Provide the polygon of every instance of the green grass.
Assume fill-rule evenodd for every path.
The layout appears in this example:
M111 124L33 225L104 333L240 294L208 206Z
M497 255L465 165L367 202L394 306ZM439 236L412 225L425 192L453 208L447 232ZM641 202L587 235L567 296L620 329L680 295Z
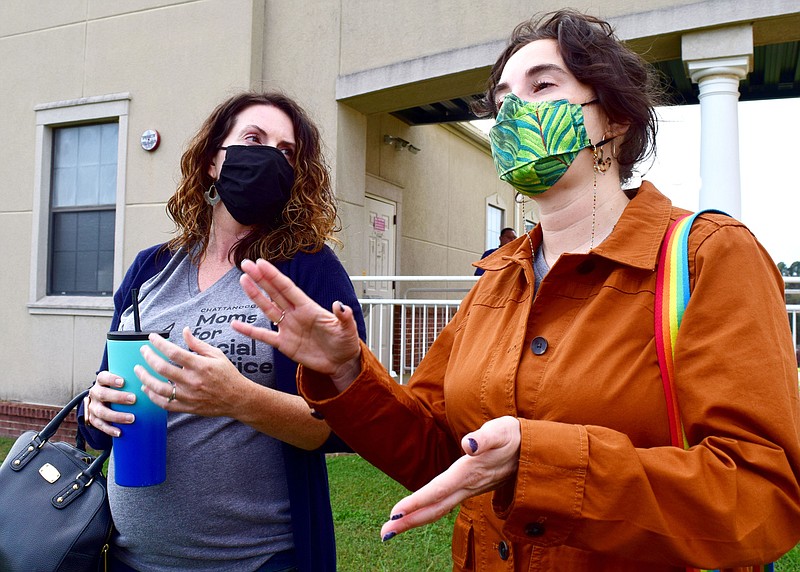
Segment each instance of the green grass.
M380 527L388 518L392 507L410 492L356 455L341 455L328 458L328 465L332 504L336 535L338 559L338 568L341 572L438 571L448 571L452 569L450 550L451 534L456 511L436 523L404 533L384 544L380 538Z
M386 543L382 543L379 536L380 528L387 518L393 505L409 492L356 455L341 455L328 458L328 464L332 504L336 533L339 568L340 572L393 572L397 571L434 572L451 570L450 541L455 512L438 522L419 529L407 532ZM800 572L800 544L776 563L775 572ZM13 439L0 438L0 461L4 458L13 443Z

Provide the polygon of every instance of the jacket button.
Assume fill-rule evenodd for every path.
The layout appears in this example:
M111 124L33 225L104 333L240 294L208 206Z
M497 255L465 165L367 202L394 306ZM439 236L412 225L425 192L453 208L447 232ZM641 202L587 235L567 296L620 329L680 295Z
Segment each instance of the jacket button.
M585 260L579 264L576 268L576 272L583 275L591 273L595 268L595 262L592 260Z
M524 529L524 531L527 536L536 537L541 536L545 534L545 526L543 523L533 522L527 524Z
M545 353L548 347L548 343L546 339L542 337L536 336L532 341L531 346L531 350L534 355L541 355Z
M509 549L508 545L505 541L501 541L498 546L498 551L500 558L504 561L508 559L509 555Z

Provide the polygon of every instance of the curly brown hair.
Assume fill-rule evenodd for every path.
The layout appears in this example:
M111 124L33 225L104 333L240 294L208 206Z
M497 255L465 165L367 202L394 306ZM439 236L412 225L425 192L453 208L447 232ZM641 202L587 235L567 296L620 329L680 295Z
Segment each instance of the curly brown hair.
M495 94L503 69L510 58L522 47L536 40L551 39L557 42L559 52L566 66L578 81L593 88L599 103L611 122L629 126L624 138L617 146L621 182L631 179L634 165L654 155L657 121L654 106L661 102L663 91L657 75L651 66L619 40L608 22L573 10L566 9L547 14L519 24L512 33L509 43L492 68L484 96L473 105L473 111L480 116L496 117L498 111Z
M286 96L278 92L244 92L231 97L217 106L192 139L181 159L181 181L176 191L167 203L167 212L175 224L177 235L166 246L173 251L184 249L192 254L194 263L199 262L208 245L213 211L204 198L204 193L214 181L208 170L217 151L235 124L237 117L244 109L253 105L268 105L281 109L290 119L294 129L296 148L294 156L295 181L289 201L282 211L280 223L275 227L257 225L231 248L230 256L238 267L245 258L254 259L261 258L274 261L291 259L297 252L317 252L328 241L340 244L333 234L339 231L335 197L331 186L329 168L322 154L322 145L319 131L302 108Z

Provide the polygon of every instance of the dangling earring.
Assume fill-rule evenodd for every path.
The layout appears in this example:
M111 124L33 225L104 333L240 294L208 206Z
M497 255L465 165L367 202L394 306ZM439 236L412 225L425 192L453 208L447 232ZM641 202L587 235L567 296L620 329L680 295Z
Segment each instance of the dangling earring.
M213 207L215 205L220 201L220 197L214 183L212 183L208 190L204 192L204 197L206 202Z
M610 164L611 159L609 157L606 163L603 159L603 153L601 148L598 153L598 148L593 145L592 150L594 159L593 174L593 195L591 229L590 246L590 250L593 250L596 228L597 187L597 172L604 174Z
M594 167L595 173L599 172L603 174L607 171L610 166L612 161L611 157L605 158L603 149L593 145L592 147L594 160ZM613 156L613 149L612 154Z

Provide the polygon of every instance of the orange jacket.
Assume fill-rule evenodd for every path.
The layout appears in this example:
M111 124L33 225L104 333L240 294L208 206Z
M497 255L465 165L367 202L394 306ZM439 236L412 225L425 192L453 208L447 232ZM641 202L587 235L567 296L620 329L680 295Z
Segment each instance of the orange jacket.
M654 339L654 299L657 256L667 227L682 212L646 181L623 213L611 235L590 254L564 254L545 277L535 298L529 238L522 236L479 263L486 271L429 351L407 386L398 386L364 347L361 376L337 397L330 381L307 369L299 372L300 392L354 450L412 490L424 485L461 455L460 438L492 418L510 414L520 419L522 434L519 468L514 483L463 502L453 533L453 557L455 570L666 571L689 565L712 569L769 562L791 549L800 538L800 416L796 362L783 299L783 281L769 255L741 223L720 215L702 215L695 223L688 242L692 293L677 340L675 359L677 395L690 450L669 446L668 420ZM541 242L540 230L531 231L534 248Z

